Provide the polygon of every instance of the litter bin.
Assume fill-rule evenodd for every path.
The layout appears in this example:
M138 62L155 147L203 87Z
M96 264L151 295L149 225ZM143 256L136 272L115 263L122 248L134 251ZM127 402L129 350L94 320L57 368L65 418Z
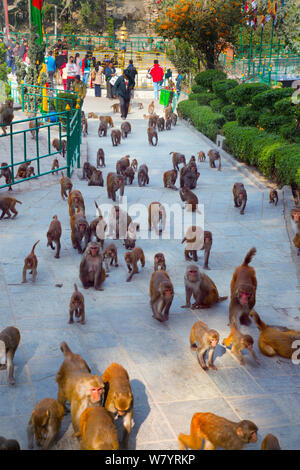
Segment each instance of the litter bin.
M162 89L160 93L160 99L159 103L164 106L167 106L169 102L171 91L172 90L168 90Z

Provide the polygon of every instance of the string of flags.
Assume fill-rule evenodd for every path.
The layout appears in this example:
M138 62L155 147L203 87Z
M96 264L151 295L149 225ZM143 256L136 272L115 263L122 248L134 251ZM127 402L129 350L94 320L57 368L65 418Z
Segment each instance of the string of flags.
M261 26L263 30L265 24L272 20L273 20L274 24L274 28L277 29L278 25L278 7L280 2L280 9L285 8L286 0L274 0L276 1L268 0L263 0L263 9L264 13L261 16ZM247 21L247 25L249 25L255 30L257 26L258 19L257 14L258 8L256 0L248 0L250 1L245 1L244 5L243 10L249 17L249 21Z

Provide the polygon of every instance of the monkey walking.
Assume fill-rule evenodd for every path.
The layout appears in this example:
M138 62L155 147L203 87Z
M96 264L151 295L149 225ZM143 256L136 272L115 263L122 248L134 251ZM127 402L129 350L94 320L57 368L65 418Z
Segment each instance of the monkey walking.
M215 370L218 368L213 364L213 357L215 349L219 341L219 334L216 330L208 328L204 322L198 321L193 326L190 335L190 345L191 349L197 351L197 358L199 363L203 370L208 370L208 368ZM208 350L208 359L207 366L204 359Z
M0 332L0 370L4 370L7 369L8 375L8 380L11 385L15 385L14 370L14 366L13 362L14 356L19 344L21 336L19 331L16 327L10 326Z
M53 245L53 241L56 245L56 251L55 258L59 258L61 246L60 241L61 236L62 232L61 224L56 215L54 215L53 218L52 222L50 224L47 234L47 248L49 245L52 250L55 250L55 247Z
M59 432L64 415L64 409L62 405L54 399L50 398L45 398L36 404L34 408L30 419L28 423L27 431L28 443L28 449L34 449L34 436L38 446L45 450L50 448Z
M248 350L257 364L260 364L253 349L254 339L249 335L243 334L236 328L232 324L231 328L231 332L229 336L223 340L222 344L228 347L232 344L231 353L236 356L240 363L241 366L245 364L244 360L242 356L242 350Z
M274 203L275 206L277 206L279 198L278 197L278 193L275 189L271 189L269 195L269 203Z
M30 269L30 274L32 274L32 282L35 282L37 274L37 270L38 260L34 252L35 247L39 242L38 240L33 246L30 254L25 258L24 263L23 274L23 278L22 283L26 283L26 271Z
M83 294L79 291L76 283L74 284L75 292L72 294L69 307L69 324L75 323L73 317L75 313L75 318L78 318L77 322L82 323L80 324L85 324L85 313L84 298Z
M8 196L0 197L0 210L2 210L2 215L1 213L0 219L4 218L5 213L7 215L7 219L11 217L11 212L14 214L12 218L14 218L18 215L18 211L15 208L16 203L22 204L22 202L12 197Z

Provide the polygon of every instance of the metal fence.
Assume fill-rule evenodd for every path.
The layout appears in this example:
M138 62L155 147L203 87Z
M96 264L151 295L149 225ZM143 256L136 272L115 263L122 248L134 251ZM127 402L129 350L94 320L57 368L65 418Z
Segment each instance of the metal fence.
M22 83L21 86L21 93L22 111L27 112L45 114L53 112L54 113L64 111L68 104L73 115L80 101L77 91L66 91L46 86L39 86Z

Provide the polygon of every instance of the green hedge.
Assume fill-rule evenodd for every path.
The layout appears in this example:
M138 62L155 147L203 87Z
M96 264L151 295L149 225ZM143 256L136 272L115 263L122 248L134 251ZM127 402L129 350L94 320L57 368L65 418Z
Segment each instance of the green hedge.
M238 106L242 106L246 104L251 104L253 97L271 88L266 84L260 83L253 83L249 84L245 83L247 84L242 84L226 92L226 98L230 104L234 104Z
M282 125L290 123L291 119L289 116L280 115L271 113L264 113L259 116L259 124L262 128L268 132L272 132L279 133L279 130Z
M279 114L289 116L293 116L295 113L294 108L292 105L292 103L291 98L283 98L275 103L274 106L275 111Z
M196 129L200 131L212 140L216 140L217 135L225 122L225 119L223 115L219 113L214 113L209 106L195 106L194 101L184 100L178 104L178 109L182 115L183 119L189 119L192 123Z
M235 110L236 117L239 125L242 126L257 126L258 121L259 117L259 112L255 110L251 107L237 107Z
M213 69L211 70L207 70L198 74L195 76L195 80L196 84L202 87L207 90L208 89L212 91L212 85L213 81L226 79L226 73L223 72L218 70Z
M206 89L196 84L194 84L191 89L192 91L192 93L202 93L208 90L206 90Z
M191 100L197 100L198 97L200 93L190 93L188 99Z
M217 96L217 97L221 99L225 102L227 102L226 93L230 90L238 86L239 85L237 81L232 79L228 79L224 80L217 80L213 81L212 85L213 91Z
M205 105L209 105L211 101L216 99L218 97L213 93L208 93L204 92L206 93L197 94L197 102L200 106Z
M215 100L210 101L210 105L213 111L216 112L221 113L222 111L223 106L224 108L224 103L222 99L218 98L214 99Z
M228 121L235 121L236 119L235 109L236 109L234 105L227 105L222 108L221 112L224 116L227 122Z
M252 98L252 102L255 107L260 110L266 108L272 110L276 102L284 98L288 98L294 93L295 89L287 87L289 88L274 89L270 89L263 92L257 94Z

